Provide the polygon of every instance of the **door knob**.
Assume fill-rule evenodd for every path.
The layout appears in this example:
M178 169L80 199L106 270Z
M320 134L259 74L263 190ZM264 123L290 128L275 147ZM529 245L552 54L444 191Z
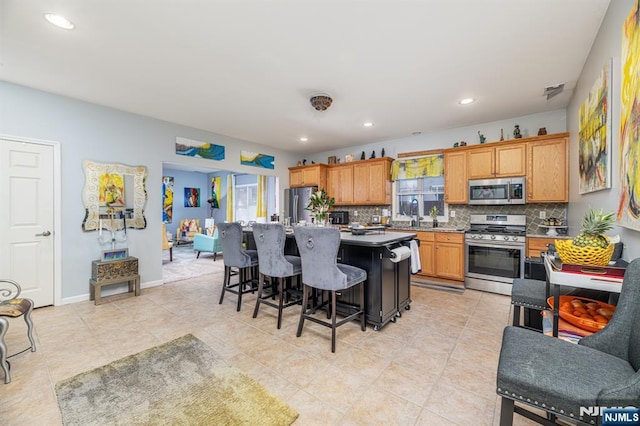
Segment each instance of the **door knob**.
M43 236L47 237L51 235L51 232L47 230L48 231L44 231L44 232L39 234L35 234L35 236Z

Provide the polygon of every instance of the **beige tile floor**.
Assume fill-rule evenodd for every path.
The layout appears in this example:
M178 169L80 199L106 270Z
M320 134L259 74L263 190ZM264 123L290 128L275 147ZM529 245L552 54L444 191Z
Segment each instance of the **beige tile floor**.
M299 311L298 306L286 309L282 329L276 330L276 310L263 305L256 320L251 317L255 299L253 295L245 295L241 312L236 312L236 296L228 293L222 305L218 304L222 274L214 274L143 289L140 297L112 296L99 307L89 301L34 310L37 351L23 353L11 359L12 382L6 385L0 380L0 423L4 425L61 425L54 388L57 381L189 333L194 334L224 356L232 364L246 372L301 413L295 425L494 425L498 423L499 401L495 393L495 377L503 327L509 322L511 311L509 297L469 290L460 295L412 285L410 310L404 312L401 318L376 332L370 327L363 333L356 322L339 327L336 354L330 352L330 329L307 322L301 338L295 336ZM6 339L10 354L28 346L23 320L12 320ZM516 424L528 424L527 420L516 415Z

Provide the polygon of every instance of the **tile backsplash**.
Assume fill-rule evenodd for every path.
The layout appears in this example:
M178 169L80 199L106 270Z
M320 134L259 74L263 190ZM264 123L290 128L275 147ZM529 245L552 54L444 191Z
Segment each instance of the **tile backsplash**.
M548 230L539 225L543 225L544 219L540 219L540 212L544 211L547 219L552 217L562 221L566 226L567 210L567 203L547 203L541 204L537 203L514 206L488 206L466 205L449 205L449 211L455 211L455 218L450 217L448 223L441 223L442 227L463 228L469 228L470 214L525 214L527 217L527 233L532 234L545 234ZM387 205L382 205L378 206L343 206L334 208L334 210L349 212L349 220L363 223L369 223L377 207L381 212L383 208L391 210L391 206ZM432 227L428 218L423 224L424 227L428 228ZM353 213L358 212L357 218ZM574 224L578 226L581 224Z

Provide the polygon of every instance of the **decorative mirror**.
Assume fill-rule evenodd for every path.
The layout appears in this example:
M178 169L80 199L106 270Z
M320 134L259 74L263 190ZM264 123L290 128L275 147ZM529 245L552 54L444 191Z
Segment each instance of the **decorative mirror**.
M140 229L146 228L146 220L144 216L144 208L147 197L145 184L147 173L146 166L129 166L121 164L104 164L85 160L83 164L85 175L85 185L83 193L83 201L86 213L82 226L83 231L104 230L114 231L127 228Z

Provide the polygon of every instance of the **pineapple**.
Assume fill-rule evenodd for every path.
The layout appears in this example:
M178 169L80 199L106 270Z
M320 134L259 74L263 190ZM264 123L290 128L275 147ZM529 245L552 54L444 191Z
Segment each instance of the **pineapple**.
M587 247L587 246L603 248L603 249L608 247L610 243L608 237L602 234L613 228L614 218L614 212L607 213L597 212L593 209L589 208L584 217L581 231L573 240L572 244L579 247Z

